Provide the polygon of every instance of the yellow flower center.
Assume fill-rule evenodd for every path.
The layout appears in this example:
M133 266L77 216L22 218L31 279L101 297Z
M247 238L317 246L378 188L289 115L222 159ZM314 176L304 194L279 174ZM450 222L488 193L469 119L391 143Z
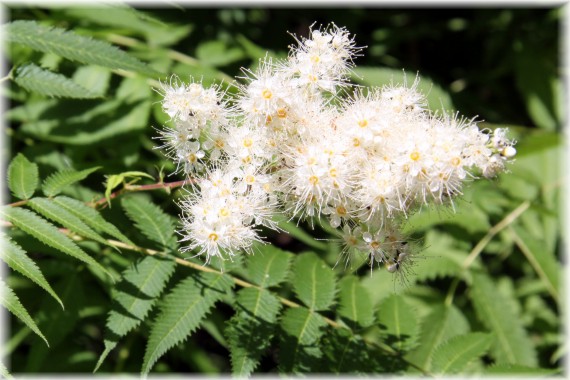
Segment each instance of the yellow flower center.
M268 89L266 89L262 91L262 94L263 98L267 99L267 100L271 99L273 95L271 91Z
M215 233L211 233L208 237L208 239L214 242L216 242L218 240L219 236Z
M197 161L197 159L196 155L191 153L191 154L188 155L188 160L193 163Z
M368 123L369 122L365 119L361 119L363 120L358 121L358 125L362 128L363 128L367 127Z
M346 215L347 211L346 208L341 205L336 208L337 214L342 216Z
M281 108L277 110L277 116L282 119L286 118L287 117L287 113L285 109Z
M245 178L246 183L251 184L253 184L255 181L255 177L252 175L247 175Z
M419 152L415 151L410 154L410 159L414 161L418 161L420 159L420 155Z
M221 210L220 208L219 214L220 216L225 217L229 215L229 210L226 208L222 208Z
M335 177L337 177L337 169L335 168L333 168L329 170L329 175L334 178Z
M460 166L461 162L461 159L459 157L455 157L451 159L451 164L456 167Z
M318 184L319 180L318 177L313 175L314 176L309 177L309 181L313 186Z
M253 142L250 138L247 138L243 140L243 145L248 148L252 146Z
M320 62L320 57L317 55L315 55L311 57L311 61L314 63L316 63Z

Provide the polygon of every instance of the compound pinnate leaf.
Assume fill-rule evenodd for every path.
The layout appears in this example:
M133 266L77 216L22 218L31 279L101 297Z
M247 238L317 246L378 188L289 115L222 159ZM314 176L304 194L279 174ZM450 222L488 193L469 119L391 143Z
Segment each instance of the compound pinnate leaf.
M490 346L493 338L488 334L477 332L479 333L469 333L462 335L456 336L440 344L435 351L432 358L432 371L438 374L442 374L458 373L464 369L469 362L478 358L486 353Z

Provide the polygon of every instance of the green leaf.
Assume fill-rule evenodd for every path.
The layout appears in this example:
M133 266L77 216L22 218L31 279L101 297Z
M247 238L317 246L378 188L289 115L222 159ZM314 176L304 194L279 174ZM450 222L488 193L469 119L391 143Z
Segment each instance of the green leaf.
M2 28L7 41L25 45L33 49L48 53L52 53L71 60L89 64L94 64L115 69L120 69L143 73L154 76L159 74L142 62L114 46L105 42L79 35L73 32L59 28L43 26L34 21L17 20L3 26Z
M295 293L302 302L312 310L326 310L333 302L335 295L335 275L332 269L321 259L314 253L310 252L299 255L296 259L292 275L292 282Z
M141 371L143 375L147 375L158 359L171 348L184 340L196 330L202 320L216 302L230 291L234 283L230 278L224 275L209 273L202 273L198 276L193 274L180 282L165 298L159 315L151 327L150 336L148 341Z
M485 375L494 375L494 377L498 375L508 376L512 377L515 375L524 375L530 378L535 378L539 376L546 376L558 374L560 373L560 370L555 369L541 368L534 368L522 365L516 364L510 364L500 363L491 366L486 369Z
M469 332L469 323L461 311L453 305L448 306L441 304L434 307L432 312L424 318L421 324L421 333L419 338L417 347L410 351L406 356L407 359L427 371L431 371L431 359L436 348L443 342L453 337L464 334Z
M558 303L559 299L559 283L560 265L554 256L552 251L545 249L544 243L539 239L534 238L530 232L517 225L511 225L510 227L515 237L515 241L524 255L545 285L552 296Z
M14 79L17 84L29 91L52 97L72 98L81 99L96 98L101 96L94 93L61 74L55 73L41 68L31 63L17 68Z
M318 342L324 332L323 327L327 325L322 316L310 310L303 307L289 309L284 313L281 322L281 326L283 333L280 346L279 367L279 371L287 373L299 372L303 372L311 370L319 360L322 355Z
M14 196L20 199L29 199L34 193L38 185L38 168L36 164L31 162L22 154L19 152L11 162L8 168L8 186Z
M202 64L210 66L224 66L236 61L242 59L245 55L242 49L236 47L228 48L224 42L220 40L201 42L196 49L196 56Z
M532 342L524 329L520 318L511 307L511 301L505 297L502 293L497 292L496 286L486 274L473 271L472 273L473 281L471 291L471 299L479 320L495 334L495 338L491 349L491 353L498 363L506 363L527 365L533 367L537 365L536 353Z
M400 351L408 351L416 345L419 333L419 327L417 314L411 306L406 303L402 296L393 294L382 302L379 307L378 318L378 322L382 330L381 334L388 345Z
M330 372L340 374L348 373L354 374L377 373L383 370L378 363L385 362L386 357L380 357L367 346L362 337L352 334L348 329L331 329L333 330L323 336L322 344L324 356L324 372Z
M266 290L255 288L245 288L238 292L235 304L236 314L229 322L226 332L228 338L233 376L249 376L257 366L263 353L269 348L275 331L277 315L281 306L278 299Z
M102 217L98 211L86 205L82 202L75 199L64 196L58 196L52 200L54 202L79 218L84 222L94 229L99 232L103 232L129 245L134 246L135 244L118 230L114 225L108 222Z
M73 73L73 81L86 88L89 88L91 92L97 96L101 97L105 95L107 91L111 77L111 72L109 69L93 65L81 66Z
M27 311L22 305L16 295L11 288L0 278L0 303L14 315L25 324L36 334L43 339L46 344L49 348L49 344L47 340L39 329L36 324Z
M52 197L60 193L62 190L76 182L80 181L84 179L90 174L99 169L101 167L93 167L95 168L86 169L78 172L72 169L66 169L55 172L45 179L42 186L43 192L47 197Z
M351 321L358 323L360 326L365 327L369 326L374 322L373 306L369 295L360 283L357 277L351 275L345 277L341 280L339 285L340 289L339 315L344 317Z
M544 56L539 48L524 46L527 47L517 54L514 60L516 83L526 104L527 112L537 126L544 129L553 130L560 124L559 116L556 109L561 97L561 87L559 79L557 77L557 67Z
M112 275L94 259L88 255L69 238L50 223L33 212L17 207L5 209L0 211L8 220L25 232L47 245L71 256L108 274L111 279L114 280Z
M2 241L3 253L0 257L11 269L17 271L25 276L45 290L64 308L64 306L61 300L47 281L37 265L36 265L34 261L27 256L25 251L16 243L3 234L0 234L0 241Z
M159 244L160 248L165 248L176 249L177 245L177 241L174 234L175 228L172 218L163 212L160 208L149 201L136 197L126 197L121 200L123 208L129 217L135 224L138 229L148 238L152 241Z
M284 251L271 245L264 245L256 254L248 257L248 266L247 268L250 280L254 283L264 288L268 287L275 286L282 282L288 274L290 261L293 256L289 253Z
M114 188L124 183L127 178L132 178L134 179L131 183L138 181L142 177L146 177L151 179L155 179L147 173L136 171L129 171L125 172L119 174L107 176L105 186L106 186L105 195L108 203L110 204L111 200L110 196Z
M414 81L416 75L399 70L375 67L365 67L361 66L353 68L353 72L357 75L352 77L357 83L377 87L393 84L395 85L407 83L408 89ZM418 91L426 96L429 109L433 111L443 109L451 111L454 107L450 95L440 86L434 83L427 77L422 75L419 83L417 87Z
M279 227L286 231L289 235L311 247L317 250L325 250L328 248L327 244L321 241L316 240L313 236L300 227L294 223L288 220L284 215L278 215L273 218L278 223Z
M33 210L47 218L59 223L66 228L82 236L112 247L115 248L101 236L92 229L78 217L59 205L51 199L37 197L30 200L28 204Z
M11 380L13 379L13 377L9 372L8 370L2 362L0 362L0 377Z
M97 371L107 356L116 346L120 339L140 324L147 316L175 270L176 266L174 261L151 256L147 256L123 272L121 280L113 291L112 296L114 303L113 308L109 313L107 321L107 329L104 341L105 348L98 361L93 372Z
M456 336L446 341L437 347L432 358L432 372L443 375L445 374L458 373L463 370L469 362L485 354L491 345L492 339L491 335L478 332L476 333L469 333L462 335Z

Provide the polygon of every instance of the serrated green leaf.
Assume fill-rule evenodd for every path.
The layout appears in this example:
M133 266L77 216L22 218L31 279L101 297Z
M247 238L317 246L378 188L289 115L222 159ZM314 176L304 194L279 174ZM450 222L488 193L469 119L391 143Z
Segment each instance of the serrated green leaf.
M274 245L264 245L256 254L248 257L248 269L249 279L254 283L264 288L277 285L283 281L287 275L289 270L290 259L293 258L291 254L273 246Z
M16 243L3 234L0 234L0 240L2 243L3 253L0 257L11 269L21 273L46 291L64 308L64 306L61 300L52 288L45 278L43 274L33 260L28 257L23 249Z
M58 171L52 174L44 180L42 187L44 194L49 197L52 197L59 194L62 190L76 182L80 181L84 179L89 175L101 167L95 167L93 168L87 169L80 171L76 171L72 169L67 169Z
M495 375L493 376L501 375L513 377L515 375L521 375L528 376L528 378L535 378L538 376L546 376L558 374L560 373L560 370L544 368L534 368L522 365L517 364L513 364L499 363L501 364L496 364L489 367L485 370L485 375Z
M549 292L556 301L559 302L559 285L560 265L554 256L552 251L544 249L544 243L537 239L530 233L523 228L517 225L511 225L510 228L515 237L515 241L526 258L532 266L546 286Z
M111 200L110 197L113 189L122 184L128 178L133 178L135 183L137 181L142 177L146 177L151 179L155 179L147 173L136 171L130 171L124 172L119 174L107 176L105 184L106 188L105 192L105 196L109 205Z
M14 315L34 332L38 336L43 339L47 346L49 347L49 343L27 311L20 302L18 298L11 288L0 278L0 304L10 311Z
M533 367L537 365L536 353L532 342L523 327L520 317L514 312L510 306L510 301L501 293L496 291L496 286L486 274L473 271L472 275L473 281L470 295L474 307L480 321L496 335L491 350L492 356L500 363L520 364Z
M492 339L491 335L478 332L476 333L469 333L451 338L439 345L434 352L432 359L432 372L443 375L448 374L457 373L463 370L469 362L485 354L491 345Z
M281 306L278 299L266 290L255 288L245 288L238 292L235 304L236 314L229 322L226 332L228 338L233 376L249 376L257 366L263 353L270 345L275 330L277 315Z
M101 97L94 93L61 74L55 73L41 68L31 63L17 68L14 80L18 85L29 91L52 97L85 99Z
M335 295L335 275L331 268L321 259L314 253L310 252L297 256L294 266L292 282L295 293L303 303L313 310L326 310L333 302Z
M333 329L331 332L324 335L322 344L324 356L326 360L324 364L324 371L339 374L349 373L353 374L376 373L381 372L382 369L379 364L385 358L378 358L376 354L372 352L361 337L353 334L348 329Z
M84 290L84 280L81 274L81 270L69 264L68 263L65 273L53 287L61 297L66 307L65 311L60 310L58 306L46 298L39 303L38 323L50 343L50 349L41 345L32 345L27 357L25 370L31 372L43 372L51 363L53 353L63 351L67 349L70 335L75 339L76 328L78 323L81 319L80 315L80 311L92 297L93 291L90 290L88 298Z
M279 371L287 373L310 371L318 361L322 354L318 341L324 332L323 327L327 325L322 316L310 310L303 307L289 309L284 313L281 322L281 326L283 333L280 346Z
M59 205L51 199L37 197L30 200L28 204L33 210L45 217L60 224L66 228L82 236L109 246L116 248L110 244L102 237L92 229L78 217Z
M84 222L94 229L99 232L103 232L129 245L134 246L135 244L118 230L114 225L108 222L102 217L98 211L86 205L82 202L66 196L59 196L53 199L54 202L79 218Z
M152 241L159 244L161 249L165 248L176 249L177 245L177 241L174 234L175 228L172 219L157 206L150 202L137 197L126 197L121 200L123 208L129 217L135 224L138 229L148 238Z
M234 283L230 278L224 275L209 273L202 273L198 276L192 275L181 281L165 298L159 315L151 327L150 335L146 349L141 372L144 376L149 373L152 367L161 356L172 347L183 341L196 330L202 320L214 304L230 291Z
M111 72L109 69L93 65L81 66L74 72L73 77L74 82L75 82L86 88L89 88L92 93L100 97L104 96L107 91L111 77Z
M113 275L87 254L68 237L62 233L50 223L33 212L16 207L6 209L2 209L0 213L16 226L25 232L47 245L71 256L108 274L111 279L114 280Z
M38 185L39 178L37 164L30 162L23 154L18 153L14 159L13 159L8 167L8 186L14 196L20 199L29 199L34 193Z
M137 326L145 319L174 272L176 265L174 261L148 256L123 272L121 280L113 291L112 296L114 302L113 309L109 312L104 342L105 348L98 360L94 372L96 372L107 356L116 346L120 339Z
M3 363L0 360L0 377L11 380L13 377Z
M410 351L406 356L407 359L427 371L431 371L431 359L434 351L441 343L455 336L467 333L470 328L467 320L460 310L453 305L447 305L438 304L429 315L425 317L420 326L421 333L419 338L417 347Z
M402 296L393 294L382 302L379 307L379 311L377 315L378 322L382 330L381 334L388 345L400 351L408 351L416 345L419 333L419 326L417 314L411 306L405 302Z
M350 321L358 323L361 327L366 327L372 324L374 320L373 307L372 302L368 293L360 283L358 278L352 275L344 277L339 284L340 291L339 310L339 314Z
M142 62L114 46L103 41L96 40L59 28L44 26L34 21L17 20L3 26L3 33L7 41L25 45L33 49L48 53L52 53L74 61L108 67L112 69L121 69L143 73L155 76L157 72Z

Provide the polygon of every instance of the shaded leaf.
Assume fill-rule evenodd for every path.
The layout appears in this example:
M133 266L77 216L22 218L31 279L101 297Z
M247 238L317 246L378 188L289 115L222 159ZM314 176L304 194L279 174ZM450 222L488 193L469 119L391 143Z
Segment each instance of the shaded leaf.
M14 79L17 84L29 91L52 97L73 98L80 99L95 98L101 95L94 93L61 74L55 73L41 68L31 63L17 68Z
M37 164L30 162L23 154L18 153L14 159L13 158L8 167L8 186L14 196L20 199L29 199L34 193L38 185L39 177Z
M176 266L175 261L148 256L123 272L121 281L116 286L112 294L113 308L109 313L107 320L107 328L104 341L105 348L98 360L94 373L99 368L109 353L114 349L121 338L144 321L149 312L166 285L168 280L174 272Z
M49 343L27 311L20 302L18 298L11 288L0 278L0 303L21 321L27 326L37 335L44 340L45 344L49 346Z
M419 326L417 314L411 306L406 303L404 299L400 296L393 294L380 304L377 316L379 325L382 330L381 335L386 343L399 351L407 351L414 347L417 343L419 332Z
M281 306L277 298L268 291L256 288L245 288L238 292L235 304L236 314L229 322L226 330L231 358L233 376L249 376L258 365L261 357L270 345L275 331L277 316Z
M560 373L560 370L555 369L541 368L534 368L522 365L516 364L511 364L499 363L501 364L496 364L489 367L485 370L485 375L502 375L506 376L523 375L531 377L555 375Z
M108 67L112 69L123 69L153 75L159 74L142 62L114 46L103 41L96 40L59 28L44 26L34 21L17 20L3 26L3 31L7 41L22 44L39 51L55 54L71 60Z
M339 314L349 320L358 323L361 327L366 327L372 324L374 320L373 307L370 297L366 290L360 284L359 279L354 276L346 276L341 280L339 285L340 291L339 310Z
M488 334L478 332L476 333L469 333L451 338L438 346L434 352L432 359L432 369L434 373L443 374L457 373L463 370L469 362L485 354L492 342L492 337Z
M161 356L171 348L184 340L196 330L202 320L213 305L230 291L234 283L228 276L209 273L202 273L198 276L190 276L180 282L165 298L159 315L151 327L150 335L147 345L141 372L144 376L149 373L152 367Z
M545 249L544 243L539 239L534 238L531 234L523 228L517 225L511 225L510 227L515 237L515 241L540 278L545 284L549 292L556 301L559 301L559 285L560 265L554 256L552 251Z
M406 356L406 358L421 368L427 370L431 370L431 359L436 348L443 342L453 337L467 333L470 328L467 320L460 310L453 305L448 306L440 304L435 306L429 315L425 317L420 326L421 333L419 338L417 347L410 351Z
M25 251L15 242L9 239L6 235L0 234L0 240L2 243L3 253L0 257L9 267L25 276L45 290L64 308L64 306L61 300L47 281L37 265L36 265L34 261L27 256Z
M471 299L479 320L495 334L495 338L491 350L492 356L500 363L506 363L527 365L532 367L537 365L536 353L532 342L523 327L522 322L518 315L514 312L510 306L510 301L501 293L496 291L496 286L486 274L480 273L473 271L472 275L473 279L471 291Z
M299 307L286 310L281 321L281 326L283 333L280 346L279 365L279 371L287 373L311 371L318 362L322 355L318 342L324 332L323 327L327 325L322 316L303 307Z

